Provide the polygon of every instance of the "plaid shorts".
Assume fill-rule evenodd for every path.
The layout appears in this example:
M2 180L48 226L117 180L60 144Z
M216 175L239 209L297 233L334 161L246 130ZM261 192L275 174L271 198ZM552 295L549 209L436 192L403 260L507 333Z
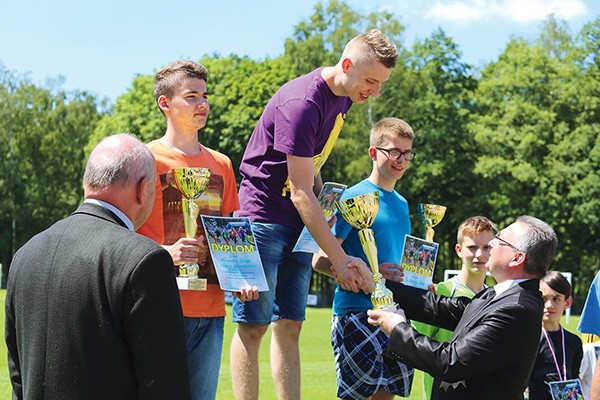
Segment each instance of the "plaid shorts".
M337 396L341 399L364 399L383 389L390 393L407 398L410 394L414 372L413 368L383 355L389 341L388 337L378 328L367 323L367 312L351 312L344 315L332 317L332 323L331 338L336 365L338 391Z

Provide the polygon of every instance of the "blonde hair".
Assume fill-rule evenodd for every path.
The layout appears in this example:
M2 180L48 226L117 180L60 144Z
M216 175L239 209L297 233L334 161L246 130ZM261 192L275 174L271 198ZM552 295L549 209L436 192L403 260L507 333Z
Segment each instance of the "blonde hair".
M495 235L497 231L496 225L489 219L483 216L474 216L469 218L468 218L462 222L458 229L457 236L457 242L461 244L465 236L471 236L478 233L487 232L491 232Z
M370 146L377 147L388 141L398 137L406 138L412 140L414 139L414 134L413 130L409 124L399 118L389 117L381 120L374 124L370 133Z
M357 36L348 42L343 52L342 59L349 58L356 64L363 64L371 62L374 60L379 62L388 68L394 68L398 57L397 48L386 35L377 29L374 29Z

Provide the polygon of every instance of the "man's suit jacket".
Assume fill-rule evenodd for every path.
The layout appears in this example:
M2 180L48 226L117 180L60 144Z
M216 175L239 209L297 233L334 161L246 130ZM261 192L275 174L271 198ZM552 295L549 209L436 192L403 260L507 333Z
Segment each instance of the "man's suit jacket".
M16 253L9 272L6 305L6 327L5 336L8 349L10 378L13 386L13 399L190 399L183 319L172 261L168 252L149 239L128 230L118 217L101 206L84 203L71 215L33 238Z
M481 299L491 288L479 293L474 299L441 297L429 292L388 281L395 299L405 311L407 317L455 331L449 343L436 342L420 334L407 323L399 323L392 332L386 354L414 367L430 373L435 379L432 399L522 399L536 357L543 313L543 303L539 287L539 280L526 280L491 299Z

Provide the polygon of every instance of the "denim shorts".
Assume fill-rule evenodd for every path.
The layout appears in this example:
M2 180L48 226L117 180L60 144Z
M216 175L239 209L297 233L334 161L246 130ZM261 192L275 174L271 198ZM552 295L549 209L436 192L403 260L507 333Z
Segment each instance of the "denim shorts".
M216 317L196 318L184 317L184 322L186 337L186 341L190 379L190 383L193 400L214 400L216 397L223 343L224 327L224 317Z
M287 227L277 224L261 223L253 222L252 229L269 288L268 292L261 292L258 300L242 302L235 297L233 301L232 318L233 322L240 322L257 325L267 325L280 319L300 321L304 320L309 285L312 272L311 262L313 254L302 252L292 252L301 230Z

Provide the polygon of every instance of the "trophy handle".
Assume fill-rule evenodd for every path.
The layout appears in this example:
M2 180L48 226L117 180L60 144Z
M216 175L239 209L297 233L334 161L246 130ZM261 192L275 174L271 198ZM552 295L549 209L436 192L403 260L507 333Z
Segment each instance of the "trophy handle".
M372 271L374 275L379 273L378 264L378 254L374 237L371 229L365 228L367 229L361 229L357 232L362 246L369 263Z
M430 226L427 226L425 229L425 239L430 242L432 242L435 233L434 229Z

